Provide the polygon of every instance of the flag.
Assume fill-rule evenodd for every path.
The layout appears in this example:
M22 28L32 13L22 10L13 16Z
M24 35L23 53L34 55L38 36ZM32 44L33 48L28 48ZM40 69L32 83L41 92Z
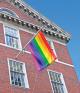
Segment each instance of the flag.
M40 30L37 35L33 38L29 44L29 46L31 50L31 52L33 56L38 64L38 66L40 70L43 69L49 65L53 62L54 62L56 58L55 54L54 54L52 49L51 48L44 35Z

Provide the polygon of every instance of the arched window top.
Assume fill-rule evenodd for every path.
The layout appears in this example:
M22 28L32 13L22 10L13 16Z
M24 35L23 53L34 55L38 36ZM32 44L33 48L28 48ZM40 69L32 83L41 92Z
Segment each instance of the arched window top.
M6 8L0 8L0 13L3 13L9 15L9 16L18 17L18 15L14 12Z

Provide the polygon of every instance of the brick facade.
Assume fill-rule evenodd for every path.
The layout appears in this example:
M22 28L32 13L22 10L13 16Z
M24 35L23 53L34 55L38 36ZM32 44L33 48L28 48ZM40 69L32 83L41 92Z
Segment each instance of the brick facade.
M1 22L0 20L0 93L53 93L52 90L50 81L48 73L48 70L51 70L62 73L64 78L65 83L68 93L79 93L79 85L78 81L73 65L68 51L66 45L64 45L53 40L53 42L56 54L57 54L58 60L58 61L63 62L61 63L57 62L54 63L46 68L42 71L38 71L35 65L35 62L32 61L34 61L33 58L30 53L27 53L30 52L27 47L25 50L28 52L26 52L22 53L18 56L16 60L18 60L25 63L27 75L28 76L29 88L17 87L10 84L9 69L7 60L8 58L15 59L16 55L20 52L20 50L9 47L5 44L5 40L4 27L5 23L10 24L14 27L18 28L18 25L17 25L14 23L11 24L9 21L4 21L0 18ZM8 8L9 9L13 11L18 15L20 19L30 22L34 24L41 24L38 21L24 13L17 8L12 4L9 2L8 2L5 0L5 2L3 1L0 2L0 7ZM28 29L24 28L21 26L19 26L19 30L20 38L22 47L24 47L26 43L30 40L35 33L31 31ZM63 63L65 63L67 64L63 64L62 64ZM70 65L69 64L71 65L73 66L68 66Z

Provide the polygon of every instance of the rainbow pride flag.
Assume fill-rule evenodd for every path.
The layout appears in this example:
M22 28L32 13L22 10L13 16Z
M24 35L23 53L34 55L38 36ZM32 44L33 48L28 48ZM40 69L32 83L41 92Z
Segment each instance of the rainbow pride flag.
M41 31L32 39L32 40L29 44L29 46L31 50L31 52L35 59L38 64L38 66L39 70L43 69L49 65L53 62L55 61L56 57L52 50L45 37Z

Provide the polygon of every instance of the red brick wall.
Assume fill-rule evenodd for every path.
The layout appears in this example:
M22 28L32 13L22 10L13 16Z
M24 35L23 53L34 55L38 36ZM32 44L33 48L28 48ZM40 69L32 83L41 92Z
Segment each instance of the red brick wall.
M16 93L14 92L24 93L25 90L25 92L28 91L28 93L32 93L33 89L34 88L35 88L34 91L34 93L52 93L52 91L48 75L47 70L48 69L62 73L63 73L65 82L69 93L73 93L74 90L74 93L79 93L78 86L77 88L78 84L78 80L77 80L75 72L73 68L68 66L63 65L58 63L55 63L51 65L47 68L42 71L38 71L33 60L32 56L29 54L20 54L17 60L19 60L25 63L26 67L26 72L27 70L28 77L30 88L31 89L26 89L13 86L11 88L9 77L8 65L7 58L11 58L14 59L16 55L19 51L12 49L6 47L0 46L0 56L1 54L0 59L0 92L3 93ZM37 74L37 78L36 80L36 76ZM69 73L70 71L70 75ZM5 91L4 89L5 87Z
M22 30L18 31L20 32L20 37L22 45L23 48L30 40L33 36L33 34L31 34L28 32L23 32ZM27 48L27 45L25 49L27 50L28 46ZM28 51L29 51L29 50L28 49Z
M67 46L54 42L54 47L59 61L61 61L65 63L72 64L72 60L71 59L68 51Z
M4 34L3 29L3 25L4 24L0 23L0 43L5 43Z
M65 65L63 65L59 63L55 63L49 66L49 67L42 71L38 71L35 65L35 63L32 56L30 55L32 54L25 54L27 53L21 54L19 55L17 59L18 60L24 62L25 62L26 66L26 70L28 75L28 77L30 88L28 89L21 88L13 86L10 85L9 75L8 66L7 58L12 58L13 60L19 51L14 49L3 46L0 45L0 92L3 93L15 93L20 92L18 93L23 93L27 91L29 92L27 93L32 93L33 89L34 91L34 93L52 93L52 91L50 83L48 74L47 69L48 69L62 73L63 73L65 82L69 93L73 93L74 90L75 93L79 93L78 86L77 88L77 83L75 82L79 82L77 80L76 74L73 68ZM20 35L22 43L22 46L24 46L27 41L28 43L28 41L32 36L32 35L23 31L20 31ZM38 75L37 79L36 80L36 75ZM2 28L2 24L0 27L1 28ZM71 75L69 73L70 71ZM4 89L5 87L5 91Z
M55 63L51 65L47 68L42 71L38 71L35 65L35 63L31 54L23 53L22 53L18 56L17 60L24 62L26 66L26 70L28 75L28 79L30 88L28 89L26 89L10 85L9 72L7 58L12 58L13 60L18 53L20 51L12 48L11 48L1 45L2 42L3 44L5 40L4 37L3 25L0 22L0 36L1 34L0 39L0 93L52 93L52 91L49 78L47 70L48 69L62 73L64 76L65 83L68 91L68 93L79 93L78 81L76 75L76 74L73 67L68 66L58 63L55 62ZM72 64L67 48L67 47L64 46L57 43L54 43L55 49L59 60L65 62L66 64L66 62L70 64ZM4 3L0 2L0 7L6 7L14 11L18 14L21 19L25 19L28 20L32 22L34 22L34 20L29 18L30 17L26 17L28 16L24 14L19 11L19 9L17 9L13 6L8 3ZM20 35L22 46L24 46L32 36L32 34L24 32L25 31L20 30Z

